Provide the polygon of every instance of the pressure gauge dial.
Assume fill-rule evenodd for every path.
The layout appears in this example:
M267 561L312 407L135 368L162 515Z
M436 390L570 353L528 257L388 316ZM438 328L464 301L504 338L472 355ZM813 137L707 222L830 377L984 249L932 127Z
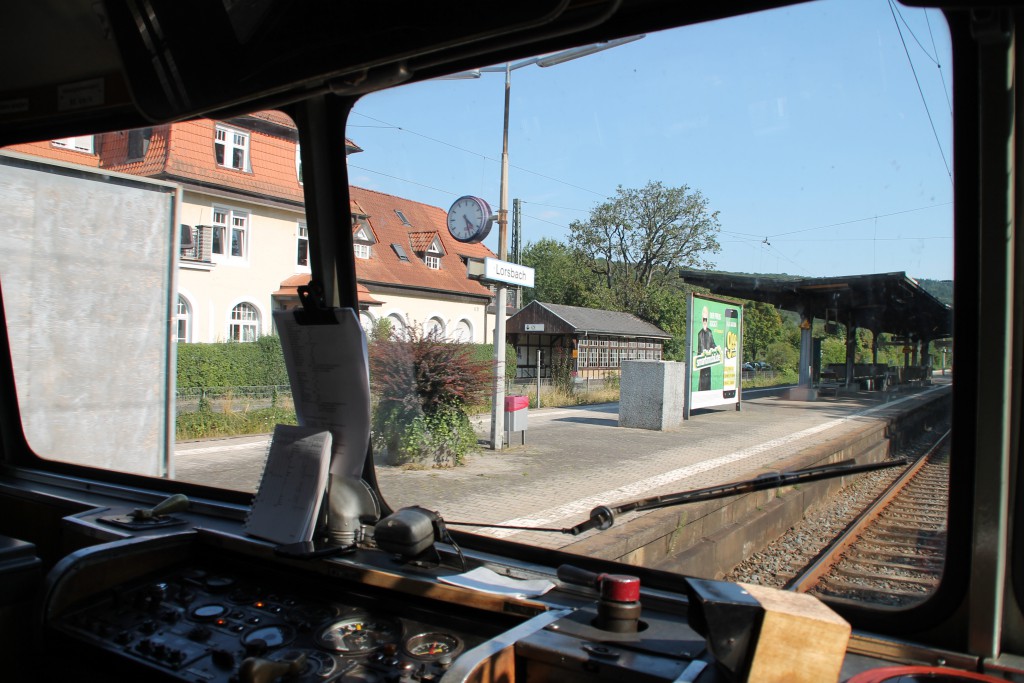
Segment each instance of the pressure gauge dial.
M493 215L489 206L485 200L472 196L464 196L456 199L449 210L447 222L450 234L458 241L466 243L477 243L483 241L490 231L493 221Z

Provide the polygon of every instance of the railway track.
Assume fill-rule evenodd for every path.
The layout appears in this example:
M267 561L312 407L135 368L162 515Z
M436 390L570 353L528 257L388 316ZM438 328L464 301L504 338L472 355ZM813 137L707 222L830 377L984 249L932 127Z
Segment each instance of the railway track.
M939 583L946 548L947 508L949 485L949 432L946 432L926 454L922 456L878 496L848 527L783 585L785 589L811 593L834 600L846 600L892 607L907 607L924 600Z

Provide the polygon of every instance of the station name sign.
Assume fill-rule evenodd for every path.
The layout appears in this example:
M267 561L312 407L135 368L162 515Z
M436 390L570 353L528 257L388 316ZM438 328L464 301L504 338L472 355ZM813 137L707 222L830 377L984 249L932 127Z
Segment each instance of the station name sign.
M484 261L484 270L483 279L493 281L502 282L525 287L534 287L535 281L535 272L533 268L488 257Z

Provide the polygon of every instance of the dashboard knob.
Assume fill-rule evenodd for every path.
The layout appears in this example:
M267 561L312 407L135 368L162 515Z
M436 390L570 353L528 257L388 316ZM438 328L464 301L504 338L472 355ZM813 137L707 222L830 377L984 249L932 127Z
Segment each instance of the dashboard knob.
M307 658L305 654L301 654L294 659L279 662L256 657L245 658L239 669L238 676L240 683L271 683L279 678L286 678L296 676L302 673L306 666Z
M234 668L235 660L233 653L225 649L219 648L212 651L211 656L214 665L225 670L230 670Z

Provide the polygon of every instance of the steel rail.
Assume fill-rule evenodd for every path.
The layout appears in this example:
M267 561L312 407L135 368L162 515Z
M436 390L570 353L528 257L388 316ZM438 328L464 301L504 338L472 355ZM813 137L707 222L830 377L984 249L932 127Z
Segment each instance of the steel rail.
M852 521L793 578L784 584L783 589L795 592L807 592L821 581L841 559L844 552L856 542L862 534L881 514L885 509L903 490L906 486L950 436L951 429L941 435L927 452L923 454L880 494L878 498Z

